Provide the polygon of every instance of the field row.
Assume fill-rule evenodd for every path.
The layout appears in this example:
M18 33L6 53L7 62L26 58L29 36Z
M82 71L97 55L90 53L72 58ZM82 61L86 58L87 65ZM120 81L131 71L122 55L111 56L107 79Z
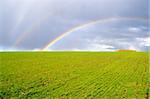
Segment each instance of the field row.
M0 53L1 58L0 77L0 97L10 98L11 97L17 97L24 98L22 97L43 98L66 97L77 98L84 98L88 97L90 98L94 97L95 98L114 97L119 99L122 98L130 98L128 99L135 98L143 99L148 97L148 88L149 66L148 53L136 52L114 52L110 53L102 52L56 52L50 53L46 52L40 53L29 53L25 52L19 53L15 53Z

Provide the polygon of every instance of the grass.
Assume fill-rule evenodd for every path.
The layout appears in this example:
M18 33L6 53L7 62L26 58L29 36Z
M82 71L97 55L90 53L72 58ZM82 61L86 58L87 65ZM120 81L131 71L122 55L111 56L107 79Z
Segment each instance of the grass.
M149 79L148 81L149 73L149 60L148 53L144 52L1 52L0 55L1 60L0 63L0 97L3 98L36 98L42 99L40 98L45 98L54 99L52 98L75 99L81 98L83 99L87 98L90 99L93 97L94 99L105 98L109 98L109 97L117 99L124 98L132 99L133 98L143 99L148 97L149 90L148 89Z

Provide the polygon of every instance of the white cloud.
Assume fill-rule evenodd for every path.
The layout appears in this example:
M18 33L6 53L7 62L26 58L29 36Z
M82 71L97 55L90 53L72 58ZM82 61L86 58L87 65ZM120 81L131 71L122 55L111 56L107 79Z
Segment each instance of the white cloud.
M150 46L150 37L145 37L147 38L136 38L137 41L139 41L141 46Z
M139 50L139 49L132 45L130 45L128 49L131 50Z
M41 49L40 48L36 48L31 51L41 51Z
M97 51L115 51L111 49L115 48L114 47L109 45L101 44L94 43L96 44L92 43L94 44L89 44L89 47L87 48L88 50Z
M113 50L114 48L114 47L110 45L106 44L106 40L102 39L98 37L94 38L96 39L85 39L86 43L88 43L87 47L85 49L89 50L90 51L115 51Z
M143 30L141 28L135 27L129 27L128 30L129 32L138 33L136 32L141 32Z

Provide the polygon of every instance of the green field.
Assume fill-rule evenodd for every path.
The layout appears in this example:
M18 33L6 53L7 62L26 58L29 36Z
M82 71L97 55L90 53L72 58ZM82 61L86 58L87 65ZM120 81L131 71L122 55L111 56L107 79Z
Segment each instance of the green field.
M144 52L1 52L0 55L1 60L0 61L0 98L8 99L11 98L30 98L39 99L43 98L54 99L87 99L103 99L109 98L118 99L126 98L131 99L143 99L148 98L148 94L149 92L148 88L149 82L148 77L149 79L149 58L148 53Z

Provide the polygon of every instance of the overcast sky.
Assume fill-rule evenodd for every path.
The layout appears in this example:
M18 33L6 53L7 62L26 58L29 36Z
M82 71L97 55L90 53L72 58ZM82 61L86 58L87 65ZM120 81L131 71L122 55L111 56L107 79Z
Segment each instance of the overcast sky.
M119 49L132 49L142 51L147 51L150 46L149 24L149 15L148 17L149 10L148 6L149 4L148 0L0 0L0 50L37 50L42 48L51 41L59 36L66 31L80 24L86 23L97 19L101 19L109 17L109 18L114 17L140 18L142 19L117 19L112 21L108 21L104 23L98 23L91 26L86 27L72 33L60 40L48 49L51 50L74 50L107 51L111 51Z

